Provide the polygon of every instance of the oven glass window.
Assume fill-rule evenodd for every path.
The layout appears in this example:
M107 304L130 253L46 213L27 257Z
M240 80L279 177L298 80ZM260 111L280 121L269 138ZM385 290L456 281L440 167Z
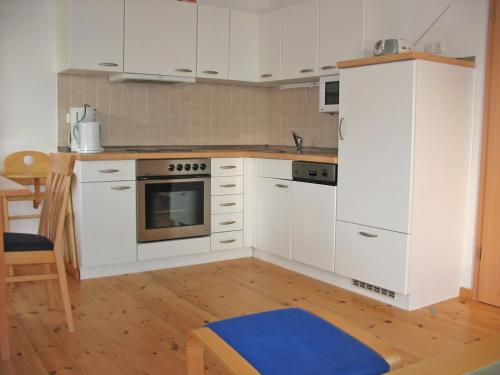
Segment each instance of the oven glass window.
M145 213L146 229L153 229L168 228L199 225L203 225L204 221L204 181L196 181L194 182L181 182L153 183L145 185Z
M325 105L338 105L339 103L339 81L331 81L325 83Z

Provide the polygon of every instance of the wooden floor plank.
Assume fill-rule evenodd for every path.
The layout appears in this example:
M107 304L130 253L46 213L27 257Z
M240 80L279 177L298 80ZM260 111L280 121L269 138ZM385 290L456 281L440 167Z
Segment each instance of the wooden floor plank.
M500 333L500 309L474 302L454 299L435 305L435 314L428 308L408 312L252 258L106 278L80 281L70 280L70 289L76 324L76 334L67 333L64 314L60 305L56 311L47 311L44 283L24 283L9 291L9 309L13 357L10 361L0 363L0 374L65 374L185 374L185 342L187 330L218 319L291 306L326 308L350 319L354 324L367 330L394 347L408 364L459 348L463 348ZM208 375L222 375L227 373L210 355L207 359Z

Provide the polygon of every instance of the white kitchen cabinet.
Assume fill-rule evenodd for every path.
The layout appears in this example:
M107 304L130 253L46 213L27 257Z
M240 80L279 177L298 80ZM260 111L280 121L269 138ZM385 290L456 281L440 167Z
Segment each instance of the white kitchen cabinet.
M198 5L198 32L197 55L197 76L206 78L225 79L229 79L229 48L230 42L229 38L230 22L230 9L202 5Z
M259 61L259 74L261 82L281 80L281 37L282 15L281 9L277 9L260 15L260 28Z
M78 183L73 192L75 203L75 219L77 239L78 258L81 268L85 268L113 264L133 262L137 261L136 220L136 181L114 181L107 182Z
M329 271L333 271L334 267L334 260L335 244L334 240L335 222L335 204L336 198L335 187L294 181L292 190L293 204L292 226L293 230L292 239L292 252L291 259L322 269Z
M109 0L105 1L95 0L62 0L57 2L57 18L56 22L57 36L57 72L91 71L118 72L123 71L123 33L124 11L124 0Z
M131 73L154 74L175 76L194 77L196 73L197 14L197 6L186 2L155 0L125 0L124 68L124 72Z
M365 0L351 0L347 1L341 0L320 0L319 39L319 75L327 75L336 72L336 66L338 61L360 58L364 56L363 43L364 45L364 22Z
M319 33L319 0L308 0L288 6L282 9L282 79L294 79L318 76L318 55Z
M258 183L257 214L257 232L256 241L257 248L272 253L281 257L290 259L291 255L292 225L292 182L287 180L259 177Z
M258 14L231 9L230 14L230 43L229 78L230 80L254 82L258 81L259 65L259 16Z

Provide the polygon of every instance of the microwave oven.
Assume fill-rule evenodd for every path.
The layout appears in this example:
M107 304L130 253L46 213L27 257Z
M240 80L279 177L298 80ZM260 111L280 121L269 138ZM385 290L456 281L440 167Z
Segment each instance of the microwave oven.
M340 89L339 74L335 75L327 76L320 77L320 96L319 98L320 112L331 113L339 113L339 87Z

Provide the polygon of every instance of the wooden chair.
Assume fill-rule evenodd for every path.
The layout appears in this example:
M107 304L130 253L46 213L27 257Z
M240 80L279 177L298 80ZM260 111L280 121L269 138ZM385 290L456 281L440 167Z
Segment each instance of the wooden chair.
M44 280L47 282L48 302L49 308L54 308L54 280L58 280L69 331L74 333L74 324L67 282L64 258L64 230L68 201L70 195L71 181L74 164L74 157L69 154L58 153L60 154L50 154L49 159L47 180L39 227L38 235L21 233L4 233L5 264L9 266L30 265L44 265L45 274L9 276L5 279L9 283ZM53 263L56 268L56 273L51 272Z
M209 352L231 373L241 375L256 375L261 373L245 355L252 358L256 366L266 367L263 362L285 369L281 371L262 371L263 374L273 373L289 373L285 366L294 366L289 363L279 363L281 359L292 353L287 359L301 357L297 354L298 348L286 347L302 339L300 325L292 324L294 328L282 335L283 331L274 337L269 333L270 327L283 325L287 326L283 317L294 310L299 310L299 316L303 315L308 316L309 322L319 323L322 328L326 325L320 332L328 331L333 326L332 331L340 331L342 336L346 337L370 355L374 355L385 362L386 369L382 372L394 370L402 366L402 360L394 350L369 333L354 325L346 319L324 309L308 307L308 311L297 309L274 310L276 320L259 326L255 321L254 316L263 316L274 312L267 312L230 319L208 324L206 327L190 330L188 334L186 348L188 375L205 375L205 352ZM345 349L346 353L337 353L335 358L328 357L329 362L334 362L345 357L353 356L353 361L339 373L345 375L349 374L346 368L358 367L353 373L360 373L359 362L363 360L362 356L353 355L350 349ZM303 340L309 344L323 346L328 345L321 336L316 338L306 334ZM312 356L304 352L306 358L298 359L305 361L306 365L311 367L307 373L315 373ZM232 324L221 329L211 326L227 322ZM246 319L253 320L250 326L245 327ZM328 368L328 372L322 371L317 373L338 373ZM344 340L338 352L344 351ZM254 360L259 356L267 358L259 361ZM270 339L271 345L267 348L265 342ZM282 339L289 334L292 340ZM361 373L375 373L371 368L370 371ZM295 373L302 373L295 368ZM287 322L295 323L292 319Z
M8 202L19 201L33 201L33 208L37 209L42 202L43 194L40 187L44 185L47 174L49 158L48 154L36 151L20 151L8 155L4 161L4 169L2 173L5 177L24 185L34 185L34 192L27 195L12 197L7 196L3 197L4 220L4 232L10 232L10 221L18 220L37 219L41 218L39 214L32 214L10 215ZM76 243L74 229L74 222L71 196L68 202L67 219L65 223L65 256L68 272L78 279L79 277L76 252ZM10 266L9 274L14 276L14 270Z

